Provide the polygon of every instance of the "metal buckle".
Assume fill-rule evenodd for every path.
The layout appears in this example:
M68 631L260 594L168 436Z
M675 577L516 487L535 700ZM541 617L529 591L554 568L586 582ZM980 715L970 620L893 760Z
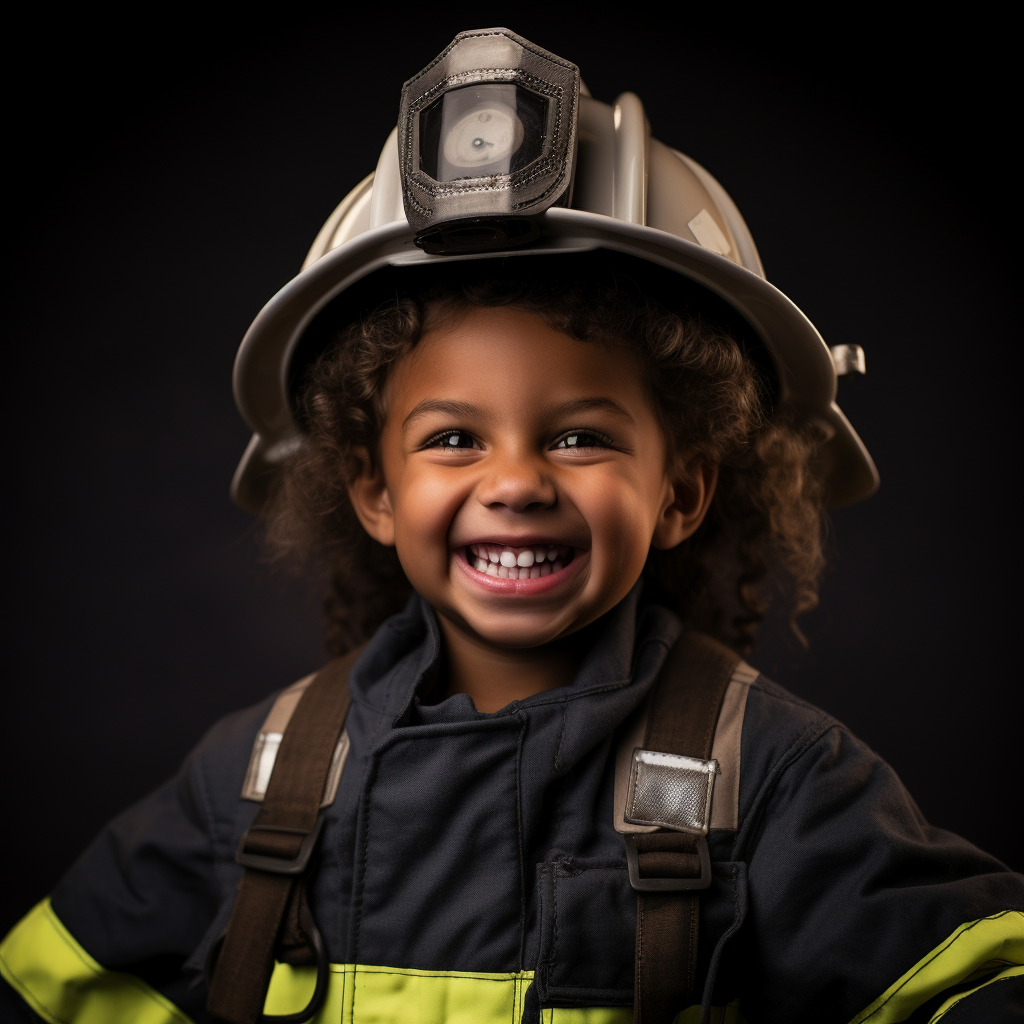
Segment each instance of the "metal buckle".
M640 876L636 838L633 834L623 834L623 839L626 850L629 879L632 889L639 891L679 891L708 889L712 880L710 859L706 837L702 835L695 837L697 841L697 850L700 861L700 875L696 878L645 878Z
M254 825L243 834L236 850L235 860L239 865L272 873L292 876L304 873L323 826L324 819L321 813L317 818L312 831L280 826ZM295 857L289 860L270 855L249 853L244 849L251 833L255 831L285 833L303 836L299 850Z

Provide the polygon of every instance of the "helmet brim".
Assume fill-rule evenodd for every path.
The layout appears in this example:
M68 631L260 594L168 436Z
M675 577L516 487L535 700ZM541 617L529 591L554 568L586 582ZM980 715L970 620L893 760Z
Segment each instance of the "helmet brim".
M836 404L837 378L830 351L811 322L786 295L758 275L708 249L661 230L582 210L555 207L543 214L543 236L521 251L438 256L427 254L415 246L412 228L402 220L362 233L315 261L266 303L244 337L234 368L234 392L239 409L255 435L243 456L232 483L232 498L242 507L256 513L265 506L282 463L302 439L291 409L292 365L304 337L315 317L331 302L384 268L409 268L474 259L537 256L609 250L677 273L713 293L743 320L769 353L777 380L774 407L816 427L823 438L816 461L822 475L828 506L836 507L866 498L878 488L878 469L855 431Z

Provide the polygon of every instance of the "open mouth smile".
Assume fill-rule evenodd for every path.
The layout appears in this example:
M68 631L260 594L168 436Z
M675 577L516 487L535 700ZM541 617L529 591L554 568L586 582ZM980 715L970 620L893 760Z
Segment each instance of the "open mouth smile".
M517 546L485 542L454 549L455 561L473 583L495 593L525 595L542 593L558 586L575 573L587 559L588 551L563 544L545 543Z
M521 580L542 578L559 572L573 561L576 549L566 545L547 544L518 547L494 544L472 544L463 549L466 561L475 571L495 578Z

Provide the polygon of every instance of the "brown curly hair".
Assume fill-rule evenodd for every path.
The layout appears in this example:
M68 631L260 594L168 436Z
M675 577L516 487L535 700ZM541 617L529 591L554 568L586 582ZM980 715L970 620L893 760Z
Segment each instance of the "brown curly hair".
M433 277L416 274L417 288L393 288L387 299L340 328L328 309L315 331L322 345L293 379L297 415L307 439L288 461L268 511L267 536L271 552L326 569L331 581L326 606L328 650L339 654L369 636L385 618L400 609L412 591L394 551L372 540L361 527L348 499L347 484L362 471L364 451L374 462L385 417L385 389L389 373L431 325L450 320L471 307L512 306L535 313L555 329L581 341L628 343L638 354L650 396L675 457L694 454L719 468L717 489L702 527L689 539L671 551L651 550L644 570L647 596L669 607L695 627L716 636L744 654L751 648L758 625L773 602L781 603L798 638L797 617L816 605L822 564L822 487L809 466L816 438L771 409L771 367L747 331L704 291L673 274L668 295L659 295L644 278L578 258L551 274L552 262L539 260L548 271L510 269L517 261L478 261Z

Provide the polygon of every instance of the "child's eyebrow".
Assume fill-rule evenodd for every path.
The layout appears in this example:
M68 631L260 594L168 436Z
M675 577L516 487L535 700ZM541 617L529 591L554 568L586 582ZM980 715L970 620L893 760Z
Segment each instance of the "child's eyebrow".
M440 399L425 399L416 405L403 421L403 430L411 421L424 414L438 412L454 417L474 417L482 415L482 411L479 407L469 403ZM609 397L597 396L575 399L562 404L550 411L557 417L583 413L597 409L605 409L634 422L633 417L620 405Z
M597 409L605 409L634 422L633 417L620 405L609 397L585 397L564 403L553 410L555 414L561 416L587 412Z
M416 405L407 416L403 422L403 428L416 418L427 413L434 412L445 413L454 417L473 417L481 415L480 408L469 403L440 399L425 399Z

